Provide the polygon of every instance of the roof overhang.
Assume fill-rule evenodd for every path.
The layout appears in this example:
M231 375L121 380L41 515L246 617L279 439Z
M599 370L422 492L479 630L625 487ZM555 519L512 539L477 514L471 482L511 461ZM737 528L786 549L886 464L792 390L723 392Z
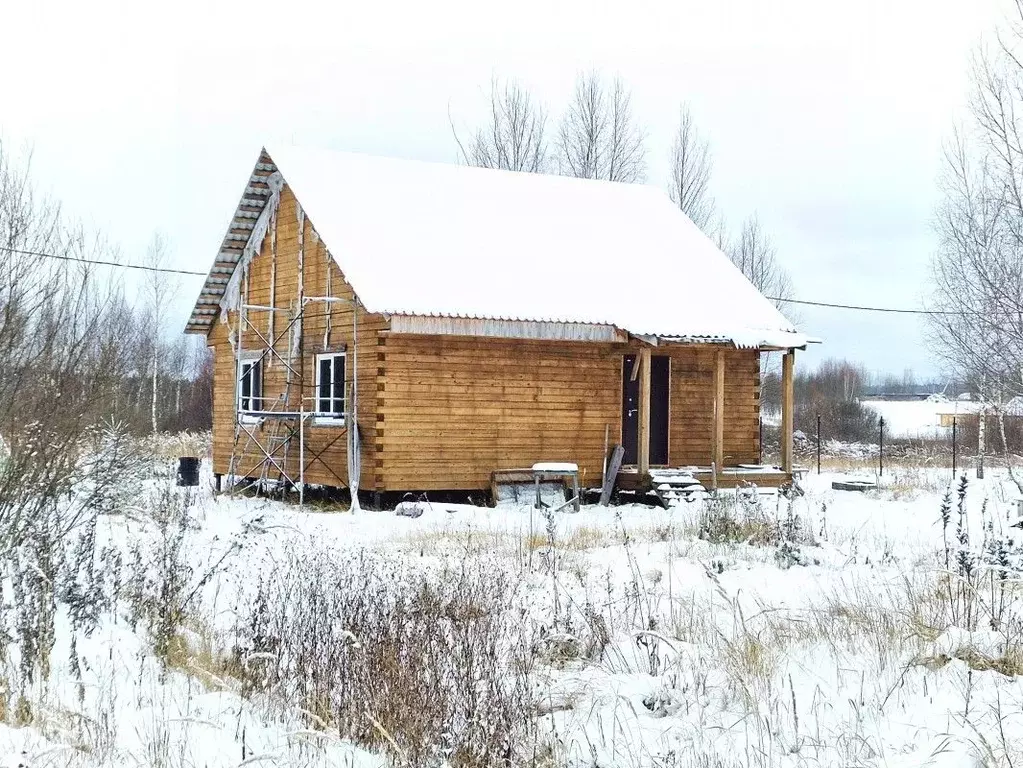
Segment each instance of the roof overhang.
M265 151L262 151L245 188L213 265L201 290L185 328L185 334L208 334L220 311L223 300L238 266L247 248L259 247L259 243L254 243L258 223L272 194L269 178L278 171Z
M747 339L738 340L722 336L699 336L687 337L635 334L608 324L502 318L479 318L389 313L388 315L390 333L418 335L444 335L532 340L626 343L634 339L654 346L681 345L726 345L737 348L756 349L763 351L776 351L805 348L806 344L818 342L796 333L771 332L762 334L763 340L757 343Z

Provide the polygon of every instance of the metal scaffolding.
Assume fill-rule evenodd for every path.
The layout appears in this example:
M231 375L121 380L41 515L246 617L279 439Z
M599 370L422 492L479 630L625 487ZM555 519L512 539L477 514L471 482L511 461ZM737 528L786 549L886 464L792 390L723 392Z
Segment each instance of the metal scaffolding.
M308 463L306 429L310 419L337 417L336 413L318 411L317 392L307 396L304 384L304 319L309 305L326 306L324 342L326 348L331 328L331 308L338 303L352 306L352 335L350 380L346 365L344 431L347 440L348 482L354 510L358 508L358 489L360 464L357 421L358 300L331 296L304 296L304 244L300 226L298 296L289 307L275 306L275 279L271 278L271 305L249 304L249 262L240 264L242 289L234 292L236 304L225 308L236 312L238 321L230 336L235 360L234 436L228 472L228 487L232 493L255 488L260 491L297 489L300 504L304 504L307 466L322 456L324 447ZM286 387L272 400L263 394L263 371L271 369L276 361L286 370ZM276 272L276 217L274 213L271 233L272 277ZM253 392L250 371L252 365L259 365L260 392ZM242 408L242 390L245 377L249 376L250 396L246 408ZM246 336L257 339L255 347L249 351L244 344ZM278 314L284 317L283 329L274 331ZM297 468L288 464L295 447L297 451ZM286 340L287 353L282 353L280 346ZM265 324L255 322L260 317L267 317ZM253 461L246 463L251 452Z

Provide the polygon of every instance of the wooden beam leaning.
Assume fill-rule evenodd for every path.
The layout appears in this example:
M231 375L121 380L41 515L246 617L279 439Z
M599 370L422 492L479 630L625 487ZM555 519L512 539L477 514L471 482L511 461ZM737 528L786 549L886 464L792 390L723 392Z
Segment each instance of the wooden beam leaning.
M782 469L786 472L792 472L793 466L794 397L794 383L793 379L795 350L789 350L782 356L782 409L781 432L781 457Z
M716 472L720 474L724 464L724 407L725 375L725 349L718 349L715 356L714 377L714 401L712 447L712 459L715 465Z
M645 476L649 471L650 444L651 382L651 348L647 346L641 349L637 360L640 366L638 445L637 463L640 476Z

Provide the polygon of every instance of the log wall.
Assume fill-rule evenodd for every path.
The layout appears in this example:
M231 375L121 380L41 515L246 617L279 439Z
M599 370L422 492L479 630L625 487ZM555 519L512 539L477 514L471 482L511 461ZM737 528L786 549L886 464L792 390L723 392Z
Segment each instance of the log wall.
M622 357L639 349L630 345L380 334L374 484L386 489L471 489L488 487L491 470L527 467L538 461L572 461L579 464L583 485L599 485L606 426L614 443L621 439ZM670 390L669 459L670 465L709 465L711 460L714 348L692 346L660 348L654 352L671 356ZM724 452L726 464L754 463L759 457L759 355L755 350L726 351Z
M330 284L329 295L352 300L353 291L315 232L314 223L305 217L302 227L303 270L299 268L299 207L289 187L283 188L276 219L276 244L273 225L266 234L259 253L250 263L247 279L247 304L269 306L289 308L289 312L274 312L274 337L283 334L298 305L300 272L305 296L328 296L328 271ZM277 358L263 364L263 395L266 409L299 410L303 398L306 411L315 408L315 353L347 349L346 376L350 384L353 374L353 304L312 302L307 305L303 318L303 353L293 364L297 374L289 391L287 366ZM234 444L236 388L235 356L228 338L228 326L216 321L207 338L215 352L213 433L214 472L227 473ZM362 487L373 488L365 467L372 466L375 441L377 332L387 326L386 318L358 309L358 411L363 450ZM343 428L310 424L306 428L306 482L347 487L346 437ZM249 317L255 328L249 327L242 337L242 352L259 352L267 348L260 336L270 337L270 312L249 310ZM238 443L237 475L246 475L264 456L243 432ZM298 440L289 447L288 471L297 475ZM268 446L273 422L268 420L257 432L261 442ZM289 333L275 342L274 349L287 358ZM229 312L229 328L236 329L239 321L238 312ZM324 343L329 314L330 332ZM276 246L276 261L271 255Z

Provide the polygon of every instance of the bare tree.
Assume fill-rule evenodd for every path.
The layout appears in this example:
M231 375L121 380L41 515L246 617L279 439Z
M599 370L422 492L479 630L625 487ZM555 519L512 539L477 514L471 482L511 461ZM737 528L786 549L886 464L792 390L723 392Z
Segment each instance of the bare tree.
M0 146L0 409L0 433L6 446L0 464L0 570L7 556L28 541L57 541L74 529L88 513L94 485L82 485L84 463L95 428L111 413L111 393L123 371L121 345L132 324L124 325L118 286L98 275L95 267L82 262L110 257L103 243L64 223L56 204L34 196L26 168L12 167Z
M691 110L687 104L681 108L679 124L672 144L670 160L670 179L669 194L672 200L701 230L713 236L713 225L715 218L715 202L709 189L713 163L708 141L701 136L695 125Z
M793 288L790 275L778 261L775 248L761 226L758 218L754 215L745 221L737 239L729 243L725 243L725 250L730 259L760 292L769 298L780 310L784 310L788 300L793 297Z
M538 173L545 172L548 164L548 150L545 132L547 120L546 112L524 87L513 81L500 82L496 78L491 82L490 111L487 124L477 129L471 137L462 140L452 121L452 130L463 162L473 166Z
M620 182L640 182L645 177L645 134L636 122L632 112L631 95L620 78L615 78L610 87L605 86L596 72L578 76L573 97L560 125L558 140L559 164L562 173L580 178L601 179Z
M778 261L775 248L761 226L755 214L744 222L737 239L724 242L723 249L729 258L760 292L771 300L775 305L791 322L795 322L791 308L785 300L793 297L793 288L790 275ZM769 409L780 408L780 379L767 375L776 371L781 357L765 352L761 357L762 400Z
M999 37L1000 48L977 53L972 71L971 120L947 143L941 185L942 198L935 222L940 245L932 260L932 289L929 322L931 347L956 377L971 380L984 398L997 405L1023 394L1023 121L1023 65L1019 56L1023 43L1023 0L1016 0L1017 22Z
M145 292L149 314L147 325L150 345L151 409L151 426L153 435L159 431L158 406L160 376L163 371L163 360L165 353L164 337L167 312L176 291L176 282L169 278L167 273L160 270L166 266L168 261L166 242L158 232L153 237L146 254L145 263L150 268L145 274Z

